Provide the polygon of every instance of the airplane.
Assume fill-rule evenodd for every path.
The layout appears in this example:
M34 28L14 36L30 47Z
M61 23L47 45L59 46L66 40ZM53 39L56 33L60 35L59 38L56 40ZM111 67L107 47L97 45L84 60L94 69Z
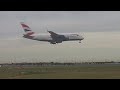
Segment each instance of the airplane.
M36 33L32 31L30 27L23 22L21 22L21 25L25 32L25 34L23 34L23 37L29 39L33 40L42 41L50 42L50 44L55 44L62 43L64 41L74 41L79 40L80 42L78 43L81 43L81 40L85 39L80 35L76 34L66 34L68 33L64 34L58 34L52 31L48 31L48 30L46 31L50 34L47 35L35 34Z

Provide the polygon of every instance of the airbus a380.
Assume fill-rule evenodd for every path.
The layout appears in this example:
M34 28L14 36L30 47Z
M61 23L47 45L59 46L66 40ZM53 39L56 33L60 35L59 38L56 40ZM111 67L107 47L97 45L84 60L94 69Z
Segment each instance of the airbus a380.
M81 44L81 40L85 39L80 35L76 34L58 34L52 31L47 31L49 32L48 36L47 34L45 35L37 34L31 30L31 28L27 25L22 22L21 23L21 24L25 32L25 34L23 34L23 37L28 39L40 41L46 41L51 43L49 44L55 44L62 43L64 41L73 41L77 40L80 41L79 44L80 42Z

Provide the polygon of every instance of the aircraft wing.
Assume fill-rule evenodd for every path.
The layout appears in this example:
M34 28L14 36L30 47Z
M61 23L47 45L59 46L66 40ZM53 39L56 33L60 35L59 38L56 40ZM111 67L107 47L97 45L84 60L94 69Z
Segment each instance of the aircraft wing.
M58 36L58 34L52 31L48 31L51 35L52 36Z
M60 35L52 31L47 31L50 33L53 40L54 41L50 43L53 43L51 44L62 43L63 39L64 39L63 35Z

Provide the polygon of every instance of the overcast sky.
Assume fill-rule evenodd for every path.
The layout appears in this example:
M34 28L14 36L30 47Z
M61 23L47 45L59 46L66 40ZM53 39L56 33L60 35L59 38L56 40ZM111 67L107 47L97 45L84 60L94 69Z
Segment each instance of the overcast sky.
M91 61L102 61L109 60L120 61L120 55L119 57L120 49L120 12L118 11L0 11L0 63L7 62L26 62L47 61L70 62ZM34 32L39 33L47 33L47 28L57 33L77 33L81 34L85 38L80 45L78 41L72 42L67 42L61 43L57 45L52 45L48 43L29 40L24 38L22 38L22 36L24 32L21 26L20 27L20 22L24 22L29 25Z

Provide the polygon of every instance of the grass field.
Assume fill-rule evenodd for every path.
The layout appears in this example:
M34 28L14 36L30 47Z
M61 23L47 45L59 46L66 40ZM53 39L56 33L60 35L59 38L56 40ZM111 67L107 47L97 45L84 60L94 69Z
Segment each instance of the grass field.
M92 64L94 65L87 65L71 66L73 65L69 66L43 66L23 67L21 68L16 66L16 67L11 66L7 67L0 67L0 79L119 79L120 77L120 65L96 65Z

